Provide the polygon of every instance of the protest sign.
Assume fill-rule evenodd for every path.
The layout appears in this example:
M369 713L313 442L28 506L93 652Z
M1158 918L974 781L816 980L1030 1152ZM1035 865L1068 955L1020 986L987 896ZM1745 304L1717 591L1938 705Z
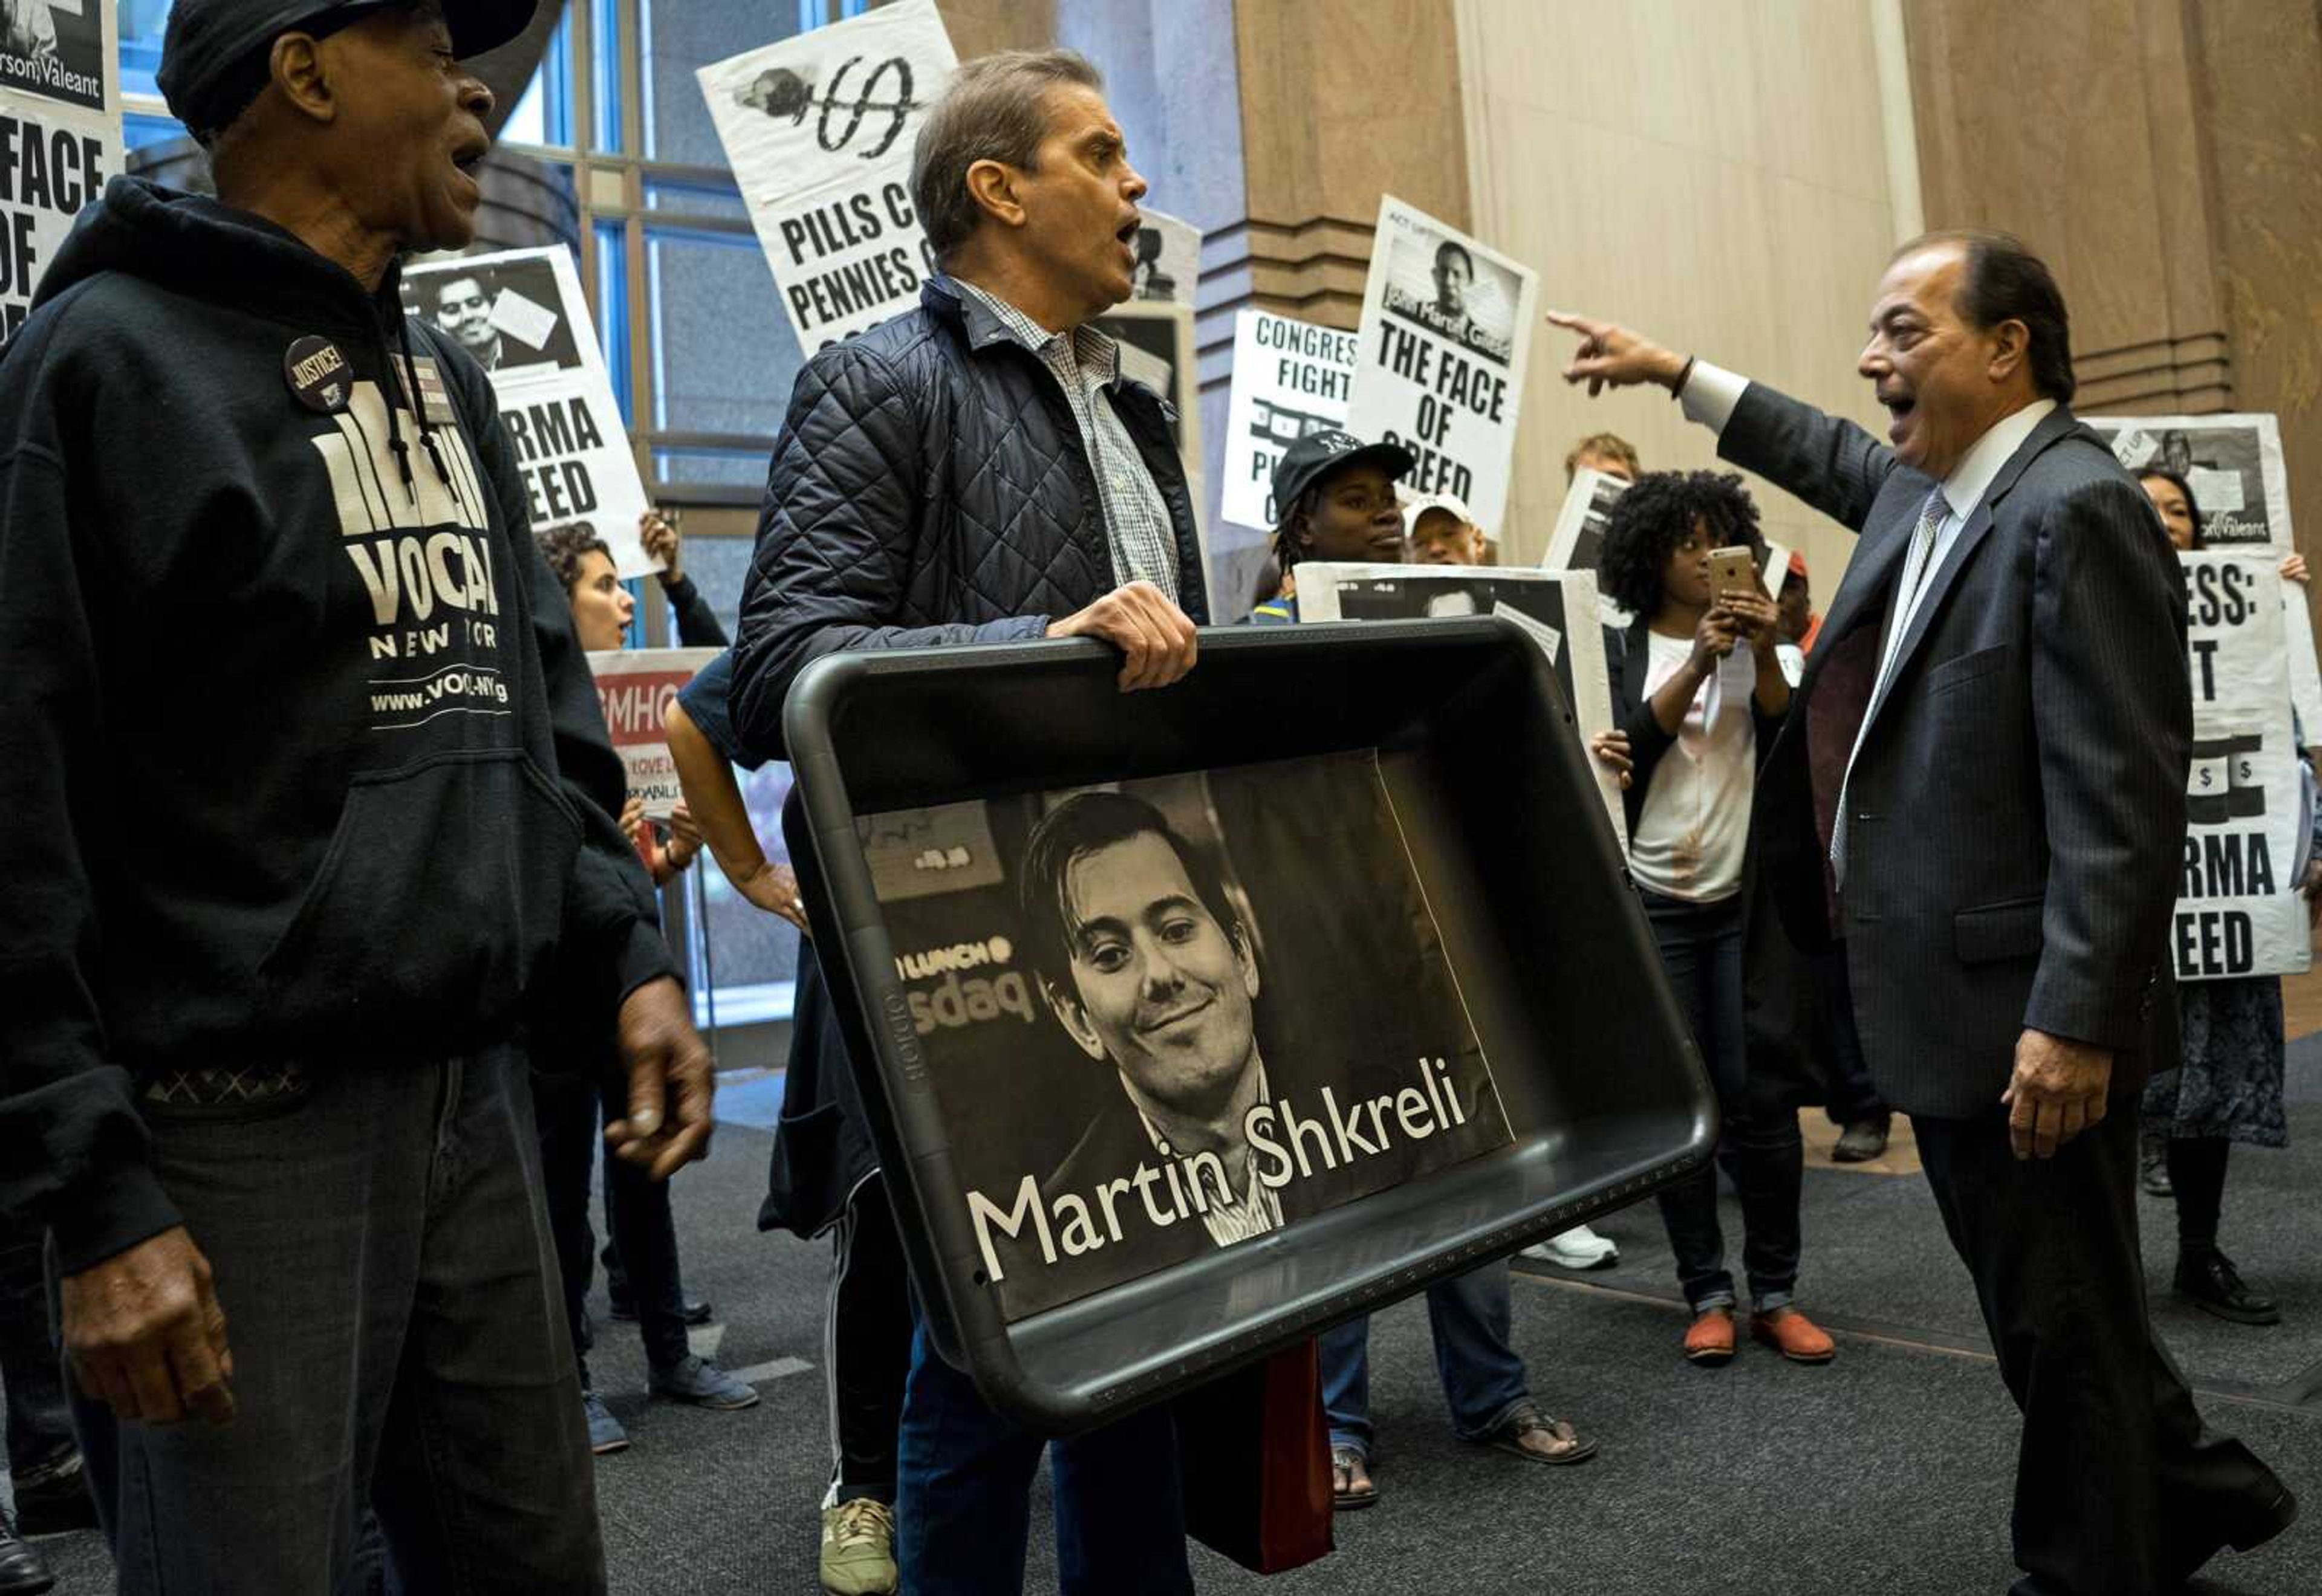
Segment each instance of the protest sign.
M1575 570L1600 574L1604 531L1613 504L1630 485L1624 479L1585 468L1576 471L1541 561L1541 569L1553 571ZM1605 626L1625 626L1632 618L1627 611L1600 593L1600 614Z
M2277 418L2269 413L2186 416L2138 416L2083 418L2110 443L2116 457L2132 473L2152 466L2174 471L2187 481L2198 509L2205 547L2221 550L2271 549L2277 559L2297 551L2290 523L2287 479ZM2309 740L2322 740L2322 668L2318 668L2312 621L2302 591L2288 588L2283 593L2287 624L2286 644L2292 698Z
M2294 744L2281 580L2272 553L2182 553L2189 598L2189 669L2194 707L2194 741L2189 774L2183 879L2171 944L2180 981L2304 972L2312 962L2307 907L2297 888L2304 820L2299 757Z
M1366 440L1395 442L1412 451L1417 463L1404 484L1413 493L1454 493L1469 506L1489 536L1502 538L1521 397L1537 312L1538 274L1393 197L1384 197L1366 287L1347 430Z
M122 147L114 0L20 0L0 7L0 216L5 216L5 241L0 241L0 335L13 335L30 312L33 292L79 210L97 199L107 178L119 169Z
M1220 501L1220 518L1236 524L1270 531L1280 518L1272 496L1272 474L1289 445L1309 433L1345 428L1358 341L1356 334L1253 309L1237 312Z
M1303 1218L1509 1144L1509 1125L1372 750L1123 782L1118 789L1054 791L858 819L915 1035L943 1119L981 1263L1010 1321L1288 1226Z
M635 577L658 569L638 541L637 522L651 504L622 422L570 251L555 246L470 256L407 269L401 280L404 308L445 333L485 368L492 382L513 457L526 488L534 531L585 521L607 544L621 577Z
M1140 224L1134 240L1135 263L1132 275L1132 294L1137 300L1175 304L1193 307L1198 283L1202 231L1192 223L1154 210L1140 208Z
M910 194L910 160L919 127L957 62L933 0L904 0L698 69L697 78L801 348L809 353L917 306L921 281L937 270Z
M697 648L600 651L587 653L612 744L627 769L627 796L643 800L647 816L665 820L683 796L663 726L664 713L697 671L717 657L720 650Z
M1407 619L1493 614L1511 618L1540 644L1553 668L1583 742L1619 725L1611 695L1596 577L1591 570L1550 571L1516 569L1303 561L1296 570L1301 621ZM1626 818L1617 779L1591 756L1589 765L1616 838L1626 842Z

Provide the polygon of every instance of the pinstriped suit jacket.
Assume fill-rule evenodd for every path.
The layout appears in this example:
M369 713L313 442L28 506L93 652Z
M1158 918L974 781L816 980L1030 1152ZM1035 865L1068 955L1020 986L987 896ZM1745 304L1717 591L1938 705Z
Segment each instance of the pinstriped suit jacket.
M1719 438L1722 456L1771 479L1861 534L1786 724L1762 769L1754 817L1764 878L1793 936L1810 948L1843 936L1864 1052L1882 1096L1906 1113L1963 1118L1994 1110L2010 1076L2016 1037L2026 1026L2116 1050L2112 1090L2125 1093L2176 1051L2175 1002L2166 943L2180 879L2191 725L2182 571L2144 496L2098 437L2060 406L2005 464L1929 583L1865 731L1850 784L1843 901L1829 897L1827 821L1915 519L1933 483L1860 428L1752 383Z

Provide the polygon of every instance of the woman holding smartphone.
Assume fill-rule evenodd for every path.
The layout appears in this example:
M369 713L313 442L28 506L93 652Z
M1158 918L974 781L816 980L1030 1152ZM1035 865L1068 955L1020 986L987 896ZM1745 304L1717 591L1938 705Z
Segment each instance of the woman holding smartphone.
M1621 730L1596 739L1595 753L1623 776L1632 838L1631 864L1662 956L1717 1090L1724 1127L1718 1152L1742 1198L1752 1336L1796 1363L1828 1363L1835 1344L1791 1304L1800 1255L1803 1146L1795 1112L1768 1091L1752 1091L1746 1059L1742 971L1743 896L1756 761L1788 709L1791 690L1778 660L1778 609L1757 575L1758 512L1736 474L1646 473L1614 503L1607 524L1600 574L1606 595L1637 618L1608 639L1608 664ZM1693 1320L1683 1343L1687 1359L1707 1366L1728 1363L1735 1352L1736 1286L1726 1266L1713 1172L1706 1167L1659 1199Z

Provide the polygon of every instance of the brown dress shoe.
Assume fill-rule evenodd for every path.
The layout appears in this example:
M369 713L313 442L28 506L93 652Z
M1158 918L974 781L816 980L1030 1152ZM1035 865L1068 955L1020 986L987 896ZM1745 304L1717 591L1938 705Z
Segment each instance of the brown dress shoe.
M1836 1348L1833 1339L1794 1308L1786 1307L1770 1311L1753 1314L1751 1323L1751 1335L1757 1340L1776 1349L1788 1360L1806 1363L1825 1363L1834 1359Z
M1684 1354L1689 1362L1707 1366L1721 1365L1731 1361L1735 1352L1735 1329L1733 1310L1727 1307L1715 1307L1704 1311L1695 1320L1684 1338Z

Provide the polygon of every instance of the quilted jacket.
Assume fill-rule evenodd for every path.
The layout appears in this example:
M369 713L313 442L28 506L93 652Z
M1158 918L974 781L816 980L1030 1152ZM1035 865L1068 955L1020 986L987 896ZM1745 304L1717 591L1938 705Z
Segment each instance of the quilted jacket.
M1058 381L983 305L938 277L923 286L921 308L817 352L799 377L772 461L753 563L745 586L730 705L739 741L759 757L781 757L781 711L791 681L809 660L837 650L1020 641L1042 636L1050 620L1083 608L1116 586L1097 483ZM1171 434L1171 407L1147 386L1122 376L1108 390L1168 506L1177 539L1181 607L1199 625L1208 620L1193 505Z

